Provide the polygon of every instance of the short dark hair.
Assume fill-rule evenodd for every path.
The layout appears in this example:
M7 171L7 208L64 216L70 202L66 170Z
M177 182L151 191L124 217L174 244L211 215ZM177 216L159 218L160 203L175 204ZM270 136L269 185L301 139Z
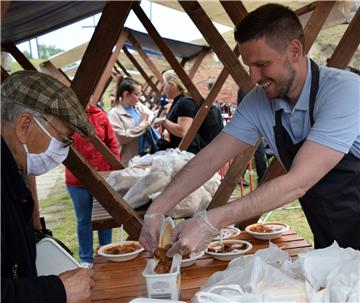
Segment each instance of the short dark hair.
M135 86L141 86L135 79L128 77L126 77L120 76L117 81L116 98L116 100L119 100L120 97L123 97L124 92L126 91L130 93L134 92Z
M279 51L285 50L291 40L296 39L300 41L304 48L304 32L301 24L296 14L292 10L285 6L277 4L266 4L249 13L236 27L234 34L234 39L240 44L255 39L266 38L271 47Z

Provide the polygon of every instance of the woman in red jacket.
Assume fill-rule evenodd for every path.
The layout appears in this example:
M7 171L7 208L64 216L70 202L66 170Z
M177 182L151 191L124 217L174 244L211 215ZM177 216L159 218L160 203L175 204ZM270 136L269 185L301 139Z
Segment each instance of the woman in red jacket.
M77 230L79 245L79 256L82 267L91 268L93 261L93 235L91 218L92 212L93 197L92 193L83 186L66 167L65 175L67 188L73 202L77 219ZM97 135L116 156L119 161L120 158L117 140L111 125L107 117L106 113L99 108L94 106L91 98L88 106L86 110L89 120L94 127ZM88 141L83 138L77 133L75 133L73 147L77 149L86 160L98 171L107 171L111 170L111 166L107 162L101 153ZM112 237L112 229L98 230L99 243L101 246L111 243Z

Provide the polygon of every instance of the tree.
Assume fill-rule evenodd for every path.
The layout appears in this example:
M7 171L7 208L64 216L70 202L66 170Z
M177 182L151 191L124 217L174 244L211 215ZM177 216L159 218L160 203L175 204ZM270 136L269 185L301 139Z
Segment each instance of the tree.
M39 44L38 46L38 50L39 54L38 55L40 59L48 59L48 58L57 54L64 51L63 49L58 48L54 45L49 45Z

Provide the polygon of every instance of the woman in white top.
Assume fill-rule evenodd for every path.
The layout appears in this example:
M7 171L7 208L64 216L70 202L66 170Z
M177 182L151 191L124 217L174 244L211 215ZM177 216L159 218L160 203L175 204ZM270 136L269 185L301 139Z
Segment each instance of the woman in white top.
M126 167L130 159L147 149L148 143L143 135L154 117L153 112L140 102L141 92L141 85L135 80L131 78L124 78L122 77L118 79L116 94L115 106L109 111L108 116L118 140L120 155L120 162Z

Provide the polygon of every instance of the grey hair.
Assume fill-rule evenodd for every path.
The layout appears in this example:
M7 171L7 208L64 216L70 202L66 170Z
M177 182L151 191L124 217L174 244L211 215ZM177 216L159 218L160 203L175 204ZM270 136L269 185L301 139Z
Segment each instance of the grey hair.
M36 117L41 117L40 113L22 105L2 94L1 95L1 120L8 123L13 123L20 114L24 113L28 113Z

